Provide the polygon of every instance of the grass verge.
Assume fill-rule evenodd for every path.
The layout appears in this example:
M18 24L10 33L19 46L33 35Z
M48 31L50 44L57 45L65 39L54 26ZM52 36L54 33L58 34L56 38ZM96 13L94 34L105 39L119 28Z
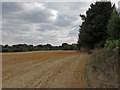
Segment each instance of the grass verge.
M86 66L85 74L85 78L88 84L88 87L91 88L116 88L120 87L118 85L118 55L114 52L110 50L101 49L98 49L94 50L88 63Z

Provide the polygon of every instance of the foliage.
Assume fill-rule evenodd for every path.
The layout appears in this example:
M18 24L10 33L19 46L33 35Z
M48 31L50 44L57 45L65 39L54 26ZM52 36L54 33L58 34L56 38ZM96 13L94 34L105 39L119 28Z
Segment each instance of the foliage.
M109 21L108 26L108 32L110 40L118 40L120 37L120 18L118 12L117 13L116 8L114 8L113 12Z
M113 49L117 47L120 47L120 41L118 40L107 40L104 47L106 50L108 48L112 50Z
M69 46L67 43L63 43L62 45L62 49L65 50L69 50L70 47Z
M77 50L77 45L76 44L72 44L70 45L66 43L63 43L61 47L62 50Z
M107 29L109 37L104 46L105 50L107 48L113 50L114 49L118 49L114 51L118 52L117 53L117 55L120 51L120 18L118 12L117 13L115 6L114 9L108 24L108 29Z
M62 46L53 46L50 44L42 45L40 44L35 46L31 45L23 44L11 45L13 46L6 45L2 46L4 45L1 45L2 49L2 52L20 52L33 51L47 50L77 50L77 48L76 44L71 44L63 43ZM1 52L1 51L0 50L0 52Z
M91 4L90 7L86 13L86 16L82 15L79 16L82 18L83 22L81 26L80 25L79 34L78 44L79 50L81 47L88 48L94 48L96 44L101 43L99 42L103 42L103 43L102 47L103 46L108 36L107 31L107 27L108 21L111 15L113 8L111 4L111 2L96 2L95 4Z

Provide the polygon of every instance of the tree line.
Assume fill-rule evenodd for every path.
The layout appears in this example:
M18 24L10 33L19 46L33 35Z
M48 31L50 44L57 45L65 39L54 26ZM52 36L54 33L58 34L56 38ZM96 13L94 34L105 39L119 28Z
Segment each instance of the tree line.
M35 46L31 45L23 44L18 44L10 46L8 45L0 45L0 46L2 49L0 52L20 52L33 51L47 50L77 50L77 46L78 45L74 44L63 43L62 45L58 46L53 46L50 44L43 45L41 44Z
M81 15L80 13L80 16L83 22L82 23L82 24L79 29L79 33L78 44L77 44L79 49L83 48L90 49L99 48L103 48L107 46L108 47L117 48L115 47L120 47L120 16L116 9L115 4L113 4L110 2L95 2L90 5L90 8L86 11L86 15Z

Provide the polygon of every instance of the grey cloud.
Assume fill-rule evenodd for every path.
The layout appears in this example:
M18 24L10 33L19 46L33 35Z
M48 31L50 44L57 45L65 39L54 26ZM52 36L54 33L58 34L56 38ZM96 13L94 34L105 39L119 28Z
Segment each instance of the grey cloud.
M50 20L50 16L52 16L52 14L49 10L45 9L47 10L41 10L41 9L36 7L32 9L28 10L30 9L26 10L26 8L24 11L25 5L26 4L28 3L14 3L10 2L12 3L4 2L2 6L2 14L3 20L7 20L5 19L12 21L13 21L17 20L18 22L16 23L20 22L25 23L40 23L49 22Z
M45 25L39 25L39 29L38 27L37 31L47 31L55 29L58 29L56 27L49 24L50 25L47 24L43 24Z
M25 12L21 13L21 15L17 17L24 20L25 20L29 22L36 23L43 23L51 21L50 20L50 18L49 17L53 15L47 10L45 12L44 10L40 10L37 8L35 9L33 9L27 12Z
M34 4L26 3L4 3L2 7L3 13L3 26L2 31L3 29L3 36L2 34L3 40L3 44L7 44L5 43L12 44L20 43L35 44L44 44L49 43L55 45L59 45L64 42L71 43L77 42L77 38L78 34L77 34L80 21L81 22L78 18L78 15L81 13L85 12L85 11L88 6L88 4L84 3L42 3L45 8L43 9L34 6ZM50 12L53 10L57 10L58 11L58 15L56 19L54 20L53 20L50 18L54 15ZM29 8L30 6L33 8ZM29 7L27 7L28 5Z
M23 10L22 4L21 3L13 2L2 2L2 12L3 16L6 15L10 14L8 15L12 14L10 13L18 12Z
M72 18L72 17L67 16L63 15L59 15L54 24L55 25L63 27L71 25L73 19Z
M56 2L54 3L45 3L45 6L48 8L50 8L58 10L62 13L67 14L65 15L74 16L77 12L78 16L80 13L84 13L85 11L86 10L87 10L89 6L91 3L92 2L62 2L64 3L60 2L62 3Z

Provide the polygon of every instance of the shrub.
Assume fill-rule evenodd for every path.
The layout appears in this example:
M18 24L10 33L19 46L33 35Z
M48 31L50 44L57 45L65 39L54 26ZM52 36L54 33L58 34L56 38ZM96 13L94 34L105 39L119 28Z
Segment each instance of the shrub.
M105 49L108 49L106 48L113 50L115 48L120 47L120 41L118 40L107 40L104 46Z

